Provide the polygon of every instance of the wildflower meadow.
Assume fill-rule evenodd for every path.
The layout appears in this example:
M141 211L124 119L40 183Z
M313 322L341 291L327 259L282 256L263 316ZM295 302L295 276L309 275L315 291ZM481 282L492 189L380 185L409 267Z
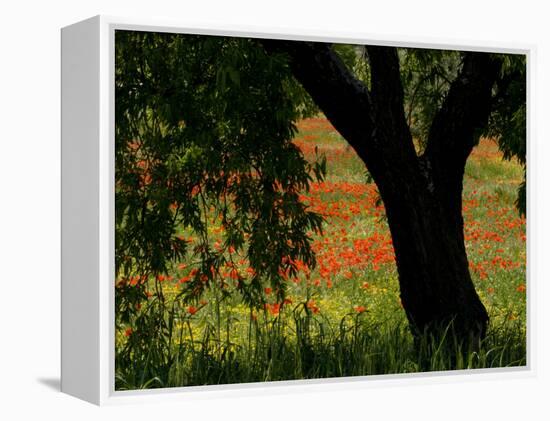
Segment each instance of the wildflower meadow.
M287 298L280 303L270 287L264 287L266 301L262 309L251 308L237 296L223 293L232 288L240 277L250 276L253 271L245 254L228 247L226 265L218 269L221 283L193 304L183 304L179 299L181 290L200 271L201 263L190 259L179 262L166 274L155 278L120 280L131 288L139 283L146 284L147 299L142 305L140 318L117 329L117 389L127 389L317 378L458 369L519 366L526 365L526 227L514 204L517 188L521 181L522 169L518 162L504 160L494 140L483 138L468 160L464 185L463 210L465 221L465 238L470 267L477 291L490 314L489 334L478 350L462 354L460 359L446 349L434 354L428 336L420 350L415 347L400 300L393 246L379 194L360 159L324 117L301 120L294 143L308 159L314 160L320 154L326 156L327 174L325 181L312 184L309 191L301 192L299 200L324 217L322 235L312 235L318 265L313 270L296 260L297 276L282 275L288 282ZM208 230L209 240L214 248L221 250L223 228L213 215ZM166 318L168 332L166 336L151 326L150 314ZM182 238L192 246L196 239L191 232L181 231ZM140 354L139 341L148 341Z

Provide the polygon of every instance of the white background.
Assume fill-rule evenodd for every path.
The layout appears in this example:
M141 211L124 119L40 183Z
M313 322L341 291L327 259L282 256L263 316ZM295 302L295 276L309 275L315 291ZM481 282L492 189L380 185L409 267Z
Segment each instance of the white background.
M156 419L301 419L305 420L374 419L464 419L550 419L549 343L548 307L544 304L549 297L546 244L549 208L546 182L549 178L549 117L550 45L549 14L544 1L410 1L376 1L374 5L363 1L302 1L294 0L254 1L166 0L24 1L2 2L0 35L0 248L1 280L0 297L0 418L5 420L30 419ZM275 27L286 29L308 28L402 37L455 40L467 44L469 40L535 44L537 48L534 88L535 103L531 110L534 123L531 150L531 208L534 212L530 219L531 297L536 302L535 349L537 357L537 375L520 379L433 382L409 381L404 386L386 385L325 392L278 394L176 403L99 408L59 393L60 279L60 27L100 14L167 18L200 23L212 22Z

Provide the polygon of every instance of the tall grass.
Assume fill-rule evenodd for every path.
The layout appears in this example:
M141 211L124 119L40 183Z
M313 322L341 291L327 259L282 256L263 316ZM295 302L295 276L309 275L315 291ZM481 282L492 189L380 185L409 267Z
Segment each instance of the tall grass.
M427 334L413 339L405 323L372 324L361 314L347 314L336 328L308 310L304 303L277 317L271 317L267 313L251 319L246 329L247 340L243 343L233 342L229 330L222 326L231 320L214 320L206 326L198 337L188 320L177 320L177 312L170 312L171 316L156 326L150 326L147 334L128 340L124 349L117 355L116 390L290 380L385 374L521 366L526 364L525 331L520 321L511 321L501 326L491 326L487 336L476 349L466 348L452 337L449 329L436 338ZM145 319L150 323L156 319L149 314Z

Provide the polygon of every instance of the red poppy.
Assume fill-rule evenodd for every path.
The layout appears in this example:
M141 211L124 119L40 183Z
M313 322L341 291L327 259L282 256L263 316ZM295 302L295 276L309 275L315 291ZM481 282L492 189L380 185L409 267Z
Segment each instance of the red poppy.
M313 312L315 314L319 313L320 312L320 308L318 307L313 299L310 299L306 304L307 308Z

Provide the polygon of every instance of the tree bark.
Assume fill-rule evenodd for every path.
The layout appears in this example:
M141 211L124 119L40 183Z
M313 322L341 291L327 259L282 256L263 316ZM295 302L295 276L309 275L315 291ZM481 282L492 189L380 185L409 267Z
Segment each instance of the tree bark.
M462 206L462 184L466 161L476 141L476 130L486 125L490 110L491 91L500 66L486 53L465 53L463 65L432 125L425 154L417 156L404 112L404 102L397 51L388 47L368 47L372 85L370 90L354 77L327 44L268 40L262 42L268 53L282 52L288 55L292 72L331 122L363 160L377 185L384 203L394 246L400 286L401 301L413 333L417 336L426 333L438 335L449 326L460 340L477 341L485 335L489 317L476 292L470 275L463 231Z
M467 257L462 235L458 235L453 222L455 215L450 214L431 193L423 180L417 179L397 188L382 183L379 187L384 201L395 252L400 285L401 301L413 332L418 335L425 332L437 335L452 323L452 329L459 338L470 340L480 338L485 335L488 319L488 315L475 290L470 276Z

